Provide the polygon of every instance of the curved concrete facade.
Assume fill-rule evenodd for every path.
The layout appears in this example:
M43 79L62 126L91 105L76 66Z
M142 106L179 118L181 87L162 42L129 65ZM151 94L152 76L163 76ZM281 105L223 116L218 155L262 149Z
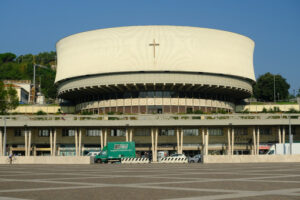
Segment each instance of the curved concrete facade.
M207 99L220 101L223 106L212 106L215 108L232 110L232 106L228 106L226 102L232 103L250 96L252 92L252 84L255 80L253 65L254 42L245 36L225 31L194 27L172 26L134 26L130 27L124 27L95 30L72 35L61 40L57 44L57 56L58 62L56 79L59 89L59 97L76 103L78 110L85 110L101 112L107 108L100 103L108 100L115 101L129 99L139 99L138 102L143 102L142 98L153 99L181 99ZM88 102L98 102L99 108L87 109L84 105ZM211 103L208 103L202 107L212 107ZM191 104L184 104L185 109ZM115 111L114 107L107 110ZM158 106L172 106L163 104ZM144 107L136 110L144 110ZM141 104L136 106L146 106ZM117 105L115 110L119 110Z

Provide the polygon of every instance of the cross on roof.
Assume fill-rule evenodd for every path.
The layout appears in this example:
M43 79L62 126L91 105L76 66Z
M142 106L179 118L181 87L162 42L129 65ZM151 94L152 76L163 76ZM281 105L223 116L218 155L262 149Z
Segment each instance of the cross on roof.
M158 44L160 43L156 43L155 40L156 39L153 39L153 43L150 43L149 46L153 46L153 55L155 59L155 47L160 45Z

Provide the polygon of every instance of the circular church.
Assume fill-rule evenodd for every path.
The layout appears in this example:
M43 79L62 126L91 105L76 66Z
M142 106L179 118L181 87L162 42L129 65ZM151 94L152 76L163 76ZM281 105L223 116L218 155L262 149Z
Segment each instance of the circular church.
M108 113L139 113L143 114L164 113L173 113L230 112L234 111L235 104L243 99L250 97L252 93L252 85L255 81L253 62L254 42L249 38L242 35L230 32L212 29L180 26L131 26L124 27L101 29L75 34L62 39L57 44L57 66L56 83L58 87L58 97L76 105L77 112L89 111L95 114Z

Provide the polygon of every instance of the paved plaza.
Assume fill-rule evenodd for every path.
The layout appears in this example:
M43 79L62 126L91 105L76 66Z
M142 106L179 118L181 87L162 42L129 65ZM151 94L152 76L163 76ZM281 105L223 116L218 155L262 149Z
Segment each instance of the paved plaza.
M205 200L230 199L248 200L253 199L275 200L300 199L300 163L273 163L269 164L162 164L147 164L125 165L118 164L70 165L0 165L0 200L35 199L43 199L47 200L60 199L68 200L87 199L91 200L96 199L182 199L190 200L195 199Z

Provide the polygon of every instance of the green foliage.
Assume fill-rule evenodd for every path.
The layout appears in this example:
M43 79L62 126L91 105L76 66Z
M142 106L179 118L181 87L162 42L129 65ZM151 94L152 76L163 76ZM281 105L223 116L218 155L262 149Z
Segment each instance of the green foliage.
M201 114L205 113L201 110L197 110L193 112L195 113L193 114Z
M0 80L33 80L33 60L37 64L45 65L47 69L38 67L36 69L36 78L37 84L41 84L41 89L46 98L52 98L52 99L56 98L57 88L54 84L55 78L55 71L51 69L51 65L55 65L56 52L44 52L37 55L28 54L24 55L17 56L15 54L9 53L0 54ZM41 83L38 82L41 80Z
M0 83L0 114L6 114L8 110L12 110L16 108L19 104L18 95L17 97L17 92L12 86L6 87L4 87L4 84L1 80Z
M81 115L93 115L93 113L88 111L83 111L82 110Z
M263 75L262 75L258 78L256 83L253 88L254 93L254 97L262 101L274 101L274 77L275 75L275 93L277 101L279 99L283 100L288 98L289 94L288 89L289 91L290 85L285 81L287 80L280 75L276 75L270 74L272 73L267 73Z
M41 110L37 111L36 115L47 115L47 113Z

